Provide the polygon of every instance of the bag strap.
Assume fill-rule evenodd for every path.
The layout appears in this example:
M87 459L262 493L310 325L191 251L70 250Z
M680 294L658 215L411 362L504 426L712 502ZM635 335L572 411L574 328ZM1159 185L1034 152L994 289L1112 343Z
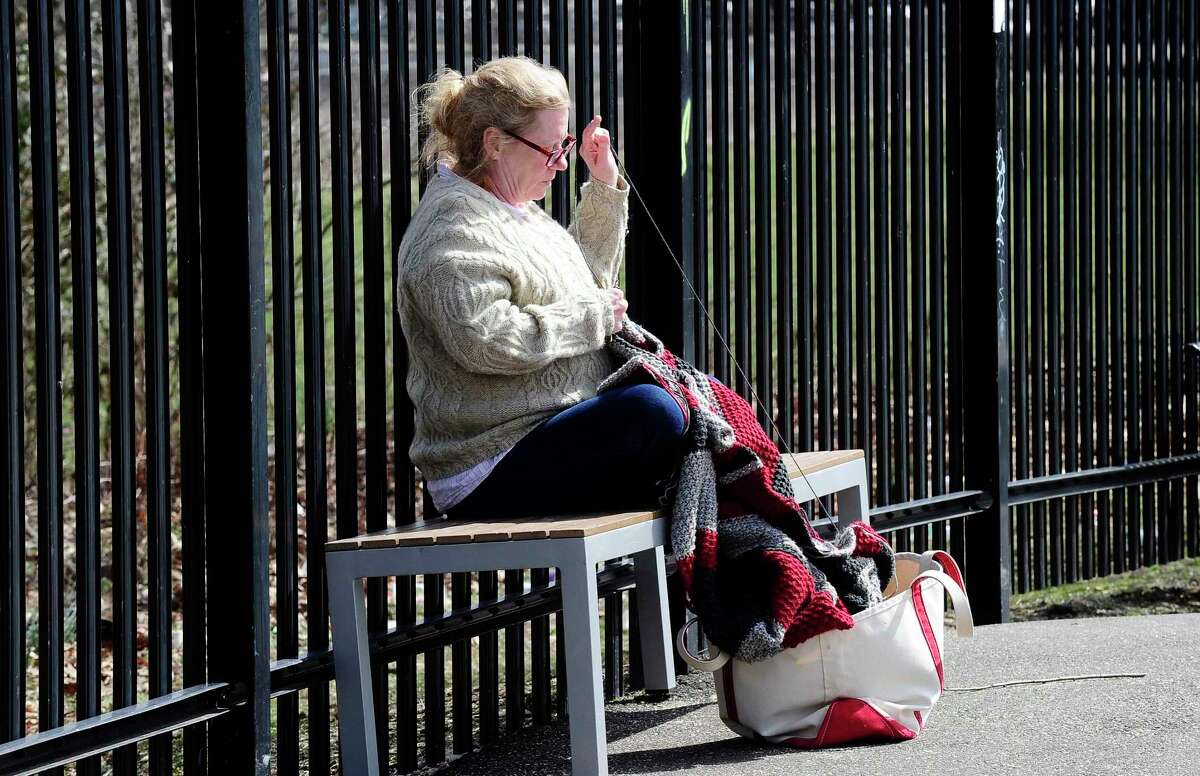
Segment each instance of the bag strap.
M678 632L676 639L676 647L681 657L690 667L703 672L716 672L732 659L730 655L722 651L714 644L710 642L707 650L710 656L706 659L693 654L688 649L686 643L686 634L690 627L698 622L697 618L691 617Z
M973 617L967 595L959 583L950 575L942 571L928 570L918 575L910 585L910 591L914 597L920 595L919 586L926 579L934 579L942 585L950 596L955 614L956 632L961 637L969 637L973 635ZM953 568L957 571L957 565Z
M926 552L921 556L923 559L935 561L941 566L943 571L951 577L965 593L966 588L960 568L952 556L943 550L931 550Z

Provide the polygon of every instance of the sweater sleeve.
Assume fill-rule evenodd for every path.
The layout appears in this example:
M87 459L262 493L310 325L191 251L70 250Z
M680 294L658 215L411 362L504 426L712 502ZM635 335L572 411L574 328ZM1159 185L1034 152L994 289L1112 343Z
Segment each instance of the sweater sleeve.
M602 288L609 288L616 285L624 258L625 236L627 227L629 186L623 178L618 178L617 188L592 180L582 186L574 219L568 230L578 244L598 286Z
M512 284L499 264L488 259L486 247L480 246L478 251L449 253L409 290L409 297L435 329L446 352L463 369L474 373L510 375L534 372L559 359L584 354L601 348L614 327L612 306L604 290L592 289L546 305L529 304L521 306L512 301Z

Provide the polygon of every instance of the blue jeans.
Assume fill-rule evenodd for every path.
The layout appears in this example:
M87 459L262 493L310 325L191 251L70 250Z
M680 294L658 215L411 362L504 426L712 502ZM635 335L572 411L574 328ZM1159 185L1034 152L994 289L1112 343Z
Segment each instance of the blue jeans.
M657 507L666 482L682 460L685 419L674 399L659 385L637 384L611 390L582 402L547 419L518 442L474 491L447 512L451 518L494 519L522 516L567 514Z

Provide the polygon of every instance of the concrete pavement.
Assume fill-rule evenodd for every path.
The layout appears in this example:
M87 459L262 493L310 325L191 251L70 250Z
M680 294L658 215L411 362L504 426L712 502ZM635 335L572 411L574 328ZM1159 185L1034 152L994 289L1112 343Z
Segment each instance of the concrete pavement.
M1200 613L1157 616L1029 622L977 628L973 639L959 639L947 630L947 691L931 715L926 730L913 742L812 751L767 747L737 737L719 721L711 675L690 674L667 701L651 704L637 698L621 699L606 706L611 774L674 774L693 771L711 776L914 774L1020 774L1024 776L1069 776L1099 774L1150 776L1200 773ZM493 749L464 756L439 772L447 776L491 776L495 774L570 774L566 724L558 724L510 737ZM1017 680L1047 680L1073 675L1144 673L1144 678L1081 679L975 690L967 689Z

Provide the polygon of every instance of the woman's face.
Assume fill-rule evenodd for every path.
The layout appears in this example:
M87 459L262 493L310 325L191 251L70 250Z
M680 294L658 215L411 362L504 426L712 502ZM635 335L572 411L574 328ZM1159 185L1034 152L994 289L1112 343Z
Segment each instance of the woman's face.
M547 156L510 137L504 136L505 142L498 144L497 157L490 163L487 174L491 190L504 201L518 206L545 196L556 174L569 168L566 155L551 167L546 167ZM547 150L552 150L561 143L568 134L569 108L541 110L534 112L532 122L522 130L518 130L523 138Z

